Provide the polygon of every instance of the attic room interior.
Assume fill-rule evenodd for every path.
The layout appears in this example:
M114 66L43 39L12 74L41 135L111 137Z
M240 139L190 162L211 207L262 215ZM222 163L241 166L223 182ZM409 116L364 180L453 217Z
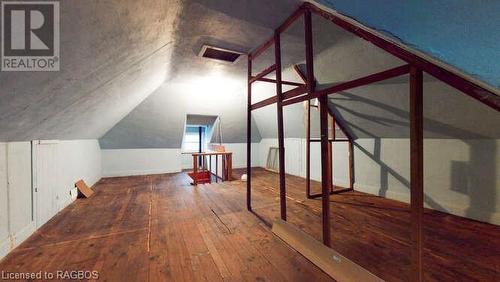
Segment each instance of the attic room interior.
M110 0L66 1L1 1L2 47L0 81L0 280L225 281L500 281L500 64L500 1L436 1L288 0Z

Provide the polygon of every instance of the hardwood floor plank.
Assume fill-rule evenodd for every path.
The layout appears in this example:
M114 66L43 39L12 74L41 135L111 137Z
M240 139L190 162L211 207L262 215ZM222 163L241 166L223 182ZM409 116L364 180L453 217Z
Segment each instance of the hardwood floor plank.
M95 187L95 195L89 199L77 201L62 211L0 262L0 270L27 272L69 270L98 270L101 280L121 281L332 281L329 277L306 259L272 234L269 227L254 214L246 211L245 195L246 183L241 181L223 182L194 186L190 185L186 173L102 179ZM332 243L335 250L387 281L408 280L410 262L409 213L407 204L354 191L330 196ZM424 216L424 279L430 281L500 281L500 227L426 209ZM321 240L321 200L305 199L305 179L286 175L288 221L317 239ZM270 222L279 217L279 183L277 174L254 168L252 204L256 213L266 221ZM234 170L237 179L245 170ZM310 187L319 189L320 183L312 182Z

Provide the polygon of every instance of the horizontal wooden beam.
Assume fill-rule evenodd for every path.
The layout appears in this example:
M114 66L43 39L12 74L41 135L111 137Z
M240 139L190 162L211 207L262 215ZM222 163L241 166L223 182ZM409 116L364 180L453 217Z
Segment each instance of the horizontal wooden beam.
M303 86L306 84L302 83L295 82L285 81L280 82L284 85L297 86ZM264 78L260 78L256 80L258 81L272 83L276 83L276 80L274 79Z
M471 97L500 112L500 96L487 89L472 82L465 78L431 62L405 49L404 48L352 23L345 20L310 3L303 4L312 12L329 20L338 26L370 42L376 46L414 66L420 69L455 88L463 92Z
M255 82L268 75L276 70L276 64L273 65L265 69L261 72L255 76L252 77L249 81L250 84Z
M317 143L322 141L319 139L310 139L309 142L313 143ZM330 142L334 142L336 140L332 139L327 140Z
M319 90L309 95L298 97L285 101L284 102L284 106L305 101L306 100L313 99L351 89L366 85L385 80L395 77L403 75L408 73L410 68L409 65L402 66L391 69L377 73L364 77L346 82L341 83L331 87L321 90Z
M252 111L266 106L271 105L277 102L277 100L276 96L273 96L271 97L258 102L251 105L251 109Z
M307 93L307 87L306 85L302 85L298 87L287 91L283 93L283 98L284 100L293 98L298 96Z
M333 188L338 190L331 190L329 194L331 195L343 193L353 191L355 190L351 188L340 187L342 186L335 186L334 184ZM320 198L322 197L322 193L317 193L319 194L313 194L308 196L309 199L313 199Z
M329 87L325 89L319 90L314 93L314 95L321 96L331 94L338 92L343 91L350 89L367 85L373 83L389 79L395 77L403 75L409 73L410 67L409 65L404 65L398 67L387 70L364 77Z
M287 91L283 93L283 99L289 99L306 93L307 89L306 85L303 85L296 88ZM256 103L251 106L251 110L255 110L275 103L277 102L277 100L276 96L271 96L273 97L268 98Z
M339 194L347 192L351 192L355 190L351 188L344 188L346 189L334 190L330 193L335 194Z

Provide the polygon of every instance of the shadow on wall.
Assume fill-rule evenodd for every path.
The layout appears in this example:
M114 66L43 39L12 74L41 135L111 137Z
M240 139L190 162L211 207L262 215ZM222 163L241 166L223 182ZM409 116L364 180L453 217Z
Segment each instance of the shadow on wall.
M498 177L498 172L496 160L497 150L497 145L495 140L481 139L483 140L469 140L470 159L467 168L467 173L468 177L466 194L468 194L470 199L470 204L466 212L466 216L476 219L490 221L492 216L496 210L496 201L497 197L496 184ZM461 177L455 175L452 181Z
M451 161L449 175L450 179L449 190L469 196L469 204L467 208L464 207L466 217L488 222L492 222L492 216L496 213L497 199L497 181L499 177L496 158L498 149L497 140L445 124L435 120L424 118L424 130L428 132L436 132L467 144L469 161ZM353 144L367 156L380 166L380 185L379 196L386 197L389 186L389 176L393 177L409 190L410 186L410 181L381 160L382 139L369 132L365 129L346 121L342 116L339 109L354 116L387 126L405 126L409 128L408 112L391 106L347 93L343 93L340 99L366 103L384 110L404 120L397 120L370 115L365 112L362 113L340 105L332 105L338 120L347 126L354 139L358 139L354 131L362 132L374 139L373 154L371 148L365 148L357 142ZM433 209L449 213L442 205L425 193L424 198L425 203ZM467 139L456 137L458 136L467 136Z

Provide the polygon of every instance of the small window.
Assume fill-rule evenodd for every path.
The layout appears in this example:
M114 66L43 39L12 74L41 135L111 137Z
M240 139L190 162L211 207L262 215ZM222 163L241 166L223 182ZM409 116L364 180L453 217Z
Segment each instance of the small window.
M207 126L187 126L186 131L184 136L183 147L183 151L191 153L194 152L204 152L207 147L207 142L206 138Z

